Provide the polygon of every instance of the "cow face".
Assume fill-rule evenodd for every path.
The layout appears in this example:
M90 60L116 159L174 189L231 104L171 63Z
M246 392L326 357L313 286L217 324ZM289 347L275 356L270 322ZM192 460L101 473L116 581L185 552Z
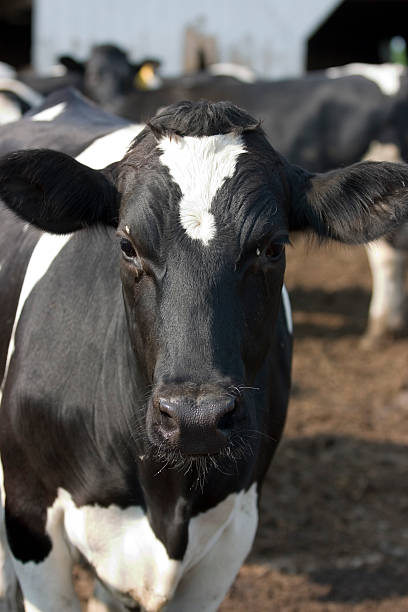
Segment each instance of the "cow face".
M387 163L363 163L319 176L290 165L276 154L253 119L229 103L181 103L165 110L137 137L123 161L102 171L91 170L64 154L50 151L26 151L13 154L0 162L0 196L18 214L48 232L67 233L96 223L116 226L118 237L118 250L128 330L138 374L148 392L147 419L148 436L155 448L188 456L230 453L244 431L259 429L259 421L278 402L267 370L272 359L278 359L281 348L276 340L277 323L285 261L284 246L290 229L314 230L318 235L352 243L372 240L396 227L407 215L407 166Z
M253 394L242 390L257 387L257 376L265 365L272 342L280 301L285 263L284 244L288 241L287 198L277 167L281 162L251 117L227 106L222 116L211 117L206 104L201 107L188 104L179 118L167 113L156 119L139 137L121 164L119 186L122 198L118 231L122 253L121 271L129 328L140 368L147 368L146 378L154 387L147 415L150 441L159 446L166 445L188 455L214 453L230 447L231 441L247 429L257 429ZM204 117L196 126L198 108Z

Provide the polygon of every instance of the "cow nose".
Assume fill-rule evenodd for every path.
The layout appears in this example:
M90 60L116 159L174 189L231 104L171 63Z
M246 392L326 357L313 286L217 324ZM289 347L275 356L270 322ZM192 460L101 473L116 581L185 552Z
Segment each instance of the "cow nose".
M174 446L186 454L205 454L216 453L226 446L234 424L236 409L236 399L231 397L213 399L209 398L193 401L189 398L169 398L160 397L158 401L159 420L159 430L165 441Z

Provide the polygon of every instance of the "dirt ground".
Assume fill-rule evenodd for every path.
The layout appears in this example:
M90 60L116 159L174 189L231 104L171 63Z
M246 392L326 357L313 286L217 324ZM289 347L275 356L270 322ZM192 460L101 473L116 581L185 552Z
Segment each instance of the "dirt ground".
M362 350L360 341L366 322L371 282L364 248L310 247L300 238L287 253L288 266L286 278L294 309L295 343L292 396L284 439L270 469L264 486L259 529L253 550L221 607L221 612L407 612L408 605L408 339L401 339L372 351Z

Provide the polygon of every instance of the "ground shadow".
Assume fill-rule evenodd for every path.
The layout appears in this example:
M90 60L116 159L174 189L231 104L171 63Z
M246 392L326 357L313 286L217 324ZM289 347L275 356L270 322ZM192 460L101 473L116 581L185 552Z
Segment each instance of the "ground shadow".
M290 295L295 321L295 337L299 338L312 336L333 338L344 336L359 336L363 334L366 328L370 298L370 292L356 286L329 292L319 288L308 289L298 286L290 290Z
M361 602L367 599L377 601L397 595L408 595L408 506L407 477L408 445L371 441L349 436L319 435L284 441L266 477L261 501L260 524L251 559L263 559L273 565L276 558L290 559L293 572L307 576L310 582L329 587L320 600L328 602Z
M391 597L408 595L408 586L406 558L398 562L386 562L373 567L347 568L335 568L323 569L309 574L309 578L318 584L329 585L330 591L323 597L319 597L320 601L343 603L359 603L366 600L380 601Z

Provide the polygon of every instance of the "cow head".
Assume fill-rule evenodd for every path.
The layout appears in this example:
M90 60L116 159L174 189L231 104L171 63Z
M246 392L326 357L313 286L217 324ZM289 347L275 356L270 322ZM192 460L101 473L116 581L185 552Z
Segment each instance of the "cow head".
M87 62L80 62L70 56L60 56L58 60L69 72L81 75L84 79L84 89L87 95L100 104L113 106L121 97L127 94L135 87L141 89L148 89L158 87L159 80L155 72L160 65L160 61L154 58L144 58L139 64L133 64L123 50L113 44L95 45L91 51L90 56Z
M308 230L349 244L370 241L387 232L408 216L408 166L396 164L368 162L320 175L311 174L286 162L269 144L257 122L245 112L228 103L183 102L166 109L149 123L120 162L100 171L90 169L64 154L46 150L16 152L0 161L0 196L6 204L23 218L48 232L69 233L98 223L116 227L124 303L132 351L148 393L147 418L148 438L155 448L191 457L229 452L246 431L262 429L270 405L278 391L271 389L270 369L281 348L276 338L285 263L285 247L291 230ZM277 428L278 437L283 423L281 419Z

